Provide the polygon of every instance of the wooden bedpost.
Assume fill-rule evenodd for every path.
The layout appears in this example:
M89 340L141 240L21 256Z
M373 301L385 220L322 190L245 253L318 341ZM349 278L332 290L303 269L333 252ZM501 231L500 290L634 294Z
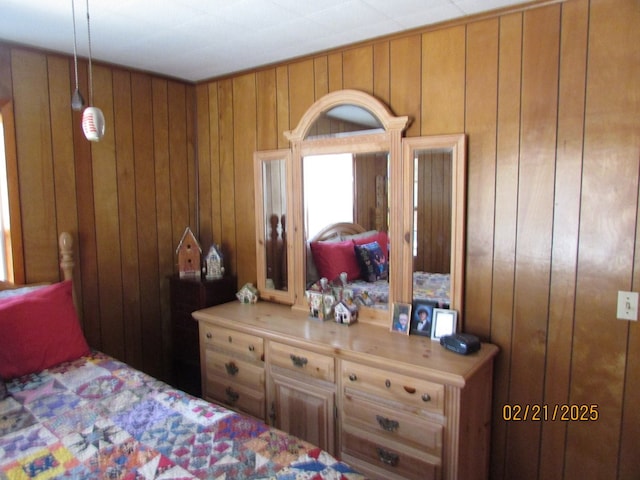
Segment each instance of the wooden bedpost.
M60 267L63 274L63 280L74 280L73 276L73 272L75 264L73 246L73 238L71 234L67 232L62 232L59 237ZM73 304L79 316L80 312L76 294L76 287L74 283L72 283Z

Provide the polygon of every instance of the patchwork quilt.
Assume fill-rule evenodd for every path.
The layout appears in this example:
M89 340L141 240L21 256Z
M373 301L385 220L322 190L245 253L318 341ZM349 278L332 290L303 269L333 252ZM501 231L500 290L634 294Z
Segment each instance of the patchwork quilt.
M196 479L236 480L243 479L319 480L324 479L348 480L365 478L319 448L258 421L181 392L102 353L95 353L35 374L23 376L7 383L9 396L0 402L0 479Z

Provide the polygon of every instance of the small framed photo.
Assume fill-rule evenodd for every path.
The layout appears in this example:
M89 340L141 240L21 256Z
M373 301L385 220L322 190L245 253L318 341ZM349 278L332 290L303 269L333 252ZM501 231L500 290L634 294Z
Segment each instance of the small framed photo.
M457 318L457 311L447 309L433 308L433 316L431 336L432 340L438 340L443 336L452 334L456 332Z
M405 334L409 334L410 321L411 315L412 305L408 303L394 303L393 306L391 322L391 326L390 330L394 332Z
M425 300L417 300L413 302L412 311L413 312L411 321L410 334L420 335L430 337L431 335L433 315L433 310L436 306L436 304Z

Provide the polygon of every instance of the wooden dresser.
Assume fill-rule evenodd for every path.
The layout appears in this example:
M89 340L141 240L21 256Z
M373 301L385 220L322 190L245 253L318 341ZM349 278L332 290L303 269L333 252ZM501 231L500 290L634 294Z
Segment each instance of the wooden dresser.
M464 357L448 351L428 338L393 333L381 327L363 323L347 326L308 319L306 313L281 305L265 302L249 305L232 302L193 312L200 325L200 350L204 398L222 403L254 416L317 445L349 463L372 478L391 479L482 479L488 476L493 359L498 350L493 344L483 344L480 352Z

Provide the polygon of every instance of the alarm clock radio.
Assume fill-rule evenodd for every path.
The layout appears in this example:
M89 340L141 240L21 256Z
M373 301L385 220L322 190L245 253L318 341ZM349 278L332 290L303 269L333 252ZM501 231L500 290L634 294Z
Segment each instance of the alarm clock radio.
M440 344L445 348L459 354L465 355L473 353L477 351L481 348L481 343L478 337L474 335L463 333L454 333L456 334L445 335L440 338Z

